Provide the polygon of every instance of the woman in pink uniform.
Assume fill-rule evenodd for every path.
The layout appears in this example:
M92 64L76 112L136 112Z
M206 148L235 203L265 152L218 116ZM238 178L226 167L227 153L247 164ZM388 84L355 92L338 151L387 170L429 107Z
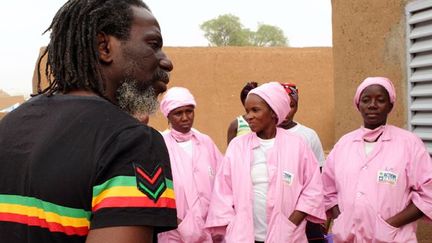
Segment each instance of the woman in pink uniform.
M262 242L271 243L298 242L307 242L305 233L306 217L310 220L317 223L324 222L325 218L323 203L322 184L318 165L312 151L302 138L281 128L277 128L278 124L282 122L290 110L290 99L281 84L277 82L271 82L262 85L250 91L245 102L246 118L253 132L233 139L229 145L221 167L217 174L206 224L215 234L223 235L225 242L238 243Z
M422 141L412 133L394 126L386 124L387 118L394 105L396 96L393 84L389 79L381 77L372 77L364 80L357 89L354 99L355 106L359 111L363 119L363 126L358 129L343 136L334 147L326 161L323 173L323 179L325 195L325 204L328 215L335 219L332 228L335 242L417 242L416 235L416 220L424 216L431 218L432 214L432 161Z
M210 137L192 128L194 120L196 103L194 98L188 89L180 87L172 87L167 92L162 99L160 107L162 112L168 119L171 126L171 129L163 135L169 153L173 177L173 182L176 199L177 216L180 222L177 229L158 234L158 242L163 243L211 243L212 239L208 230L204 228L204 223L206 218L212 190L216 170L223 157Z

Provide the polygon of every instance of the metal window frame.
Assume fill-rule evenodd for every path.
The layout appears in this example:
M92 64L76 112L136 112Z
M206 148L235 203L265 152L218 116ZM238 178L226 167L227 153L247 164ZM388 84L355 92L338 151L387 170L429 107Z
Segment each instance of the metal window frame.
M407 61L406 65L407 69L407 105L408 109L407 116L407 126L409 130L417 134L424 142L430 154L432 154L432 0L417 0L406 5L405 11L406 17L406 39Z

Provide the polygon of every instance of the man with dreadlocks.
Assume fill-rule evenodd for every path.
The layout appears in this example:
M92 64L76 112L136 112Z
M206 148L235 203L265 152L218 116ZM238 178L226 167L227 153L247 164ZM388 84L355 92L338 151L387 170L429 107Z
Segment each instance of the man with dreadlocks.
M155 130L142 124L128 114L149 114L155 111L157 104L157 95L165 91L169 79L168 74L173 68L172 63L161 49L163 45L159 24L146 5L140 0L69 0L56 14L50 26L51 38L46 50L47 57L46 74L50 84L43 90L39 81L39 93L5 117L0 124L0 238L2 242L45 242L151 242L153 234L177 227L175 203L169 157L162 136Z

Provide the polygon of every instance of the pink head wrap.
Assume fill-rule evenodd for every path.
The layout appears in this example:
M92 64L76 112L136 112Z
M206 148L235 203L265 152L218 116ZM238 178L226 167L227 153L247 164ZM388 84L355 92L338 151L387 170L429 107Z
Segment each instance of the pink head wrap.
M354 99L354 104L357 109L358 109L358 107L360 96L364 89L371 85L380 85L386 89L389 95L390 101L393 105L396 99L396 94L394 86L391 80L387 78L383 77L368 77L359 85L355 94Z
M167 91L162 100L160 104L160 109L166 118L170 112L175 109L183 106L192 105L196 108L196 103L194 98L193 96L188 89L181 87L172 87Z
M255 94L262 98L270 107L274 111L278 118L277 125L283 122L290 111L290 98L289 96L283 87L279 82L271 82L260 85L256 88L251 90L248 95Z

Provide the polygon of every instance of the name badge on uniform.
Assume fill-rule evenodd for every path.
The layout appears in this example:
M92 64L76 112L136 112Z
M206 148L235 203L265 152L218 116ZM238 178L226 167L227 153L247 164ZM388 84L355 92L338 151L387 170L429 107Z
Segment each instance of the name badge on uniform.
M208 173L210 177L214 177L215 175L215 173L212 167L210 165L208 168Z
M397 183L398 175L396 173L389 171L378 171L377 181L380 183L384 183L394 185Z
M283 171L283 178L282 176L283 181L284 181L289 185L291 185L294 179L294 175L291 173L287 171Z

